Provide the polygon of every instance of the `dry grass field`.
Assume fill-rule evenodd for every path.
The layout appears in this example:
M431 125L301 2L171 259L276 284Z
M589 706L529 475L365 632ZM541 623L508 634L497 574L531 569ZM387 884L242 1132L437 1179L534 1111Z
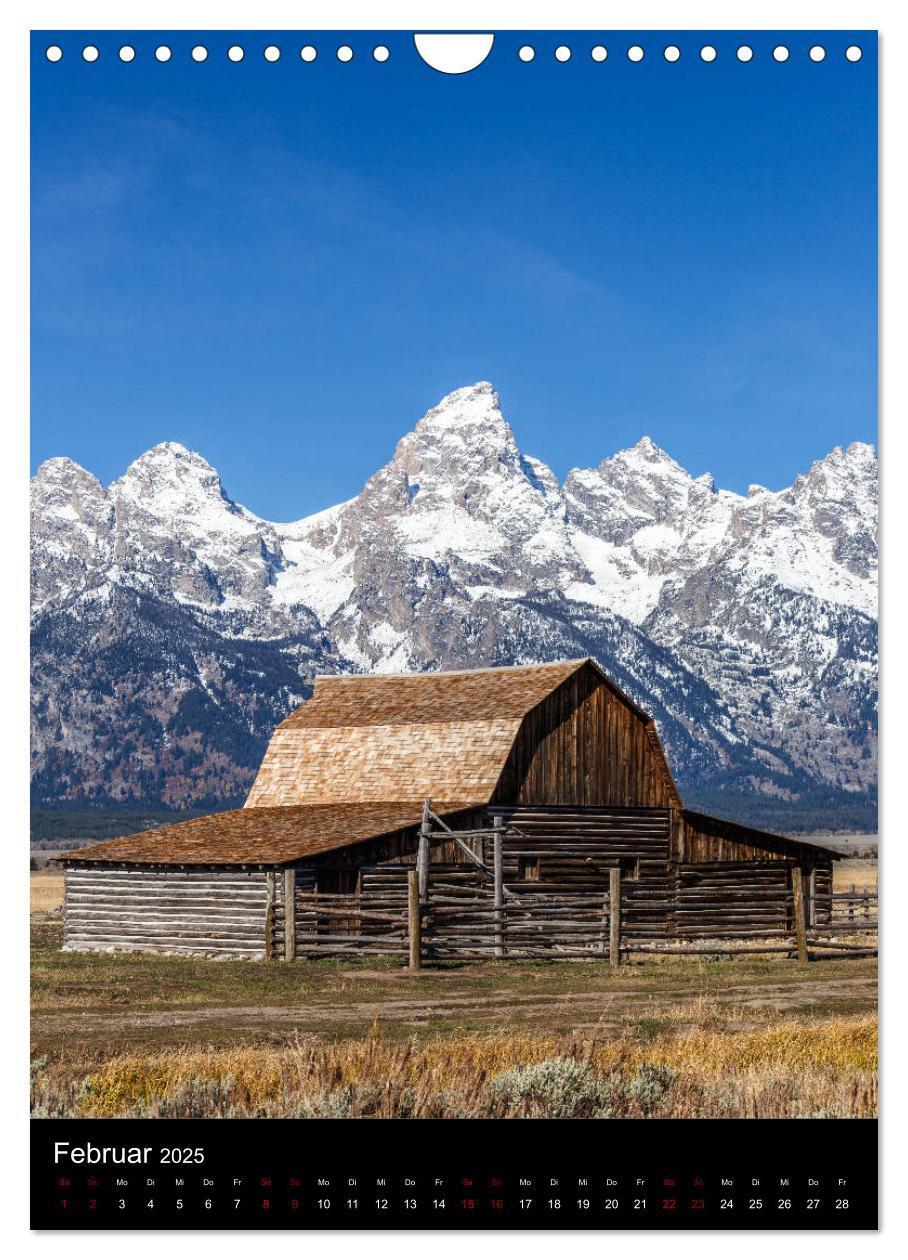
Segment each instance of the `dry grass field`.
M833 864L833 887L835 892L848 892L853 885L855 890L876 892L878 885L878 864L876 859L845 858Z
M31 872L30 881L30 908L32 913L55 911L62 907L64 891L64 877L62 871L51 869Z
M264 964L138 955L63 954L60 912L41 908L33 916L33 1109L35 1115L120 1116L579 1116L871 1116L876 1112L876 959L834 958L803 964L777 957L643 958L615 971L598 962L478 961L439 965L412 976L396 960L327 960Z

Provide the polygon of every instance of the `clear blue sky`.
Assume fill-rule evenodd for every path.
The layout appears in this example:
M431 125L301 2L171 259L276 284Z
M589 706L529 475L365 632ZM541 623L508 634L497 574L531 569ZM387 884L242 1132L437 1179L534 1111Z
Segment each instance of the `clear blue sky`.
M876 439L876 36L835 32L824 63L807 60L808 34L753 33L754 62L739 64L736 33L602 36L610 58L593 64L589 36L501 34L487 63L464 77L444 76L424 66L404 33L380 36L393 54L384 66L371 61L371 36L318 34L319 60L302 64L297 34L64 34L62 63L45 61L46 33L33 38L32 445L35 466L50 455L69 454L107 482L147 447L169 438L202 452L219 470L230 494L263 516L289 520L354 494L424 411L452 388L483 378L494 382L522 449L549 462L561 477L574 465L589 466L647 433L689 468L737 490L753 481L779 488L837 443ZM630 64L622 50L638 39L650 51L642 64ZM667 41L680 45L683 59L671 66L658 54ZM260 50L273 41L285 50L278 64L265 63ZM332 50L345 41L356 49L353 63L339 64ZM718 61L704 65L695 52L706 41L718 47ZM200 41L212 51L206 64L192 63L188 49ZM540 51L531 65L515 58L527 37ZM562 41L578 50L566 65L551 56ZM239 65L224 55L235 41L249 50ZM115 57L124 41L138 48L131 65ZM88 41L102 50L94 65L78 55ZM175 50L165 65L151 55L161 41ZM783 65L769 55L779 41L793 50ZM849 42L865 48L857 65L843 59Z

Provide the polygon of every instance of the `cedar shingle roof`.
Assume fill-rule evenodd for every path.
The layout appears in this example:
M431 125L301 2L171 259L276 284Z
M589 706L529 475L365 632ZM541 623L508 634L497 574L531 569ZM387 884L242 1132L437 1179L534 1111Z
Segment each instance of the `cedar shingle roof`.
M377 838L420 823L424 804L420 801L361 804L322 804L276 808L239 809L197 818L131 836L100 843L66 854L59 862L64 865L70 862L224 865L268 865L294 862L365 840ZM433 802L433 812L445 818L472 807L469 802Z
M520 719L584 664L586 659L552 664L399 675L318 675L312 697L282 721L279 730L400 725L511 719Z
M554 664L413 675L318 676L312 698L292 713L275 731L246 803L246 808L295 805L305 802L359 802L440 797L450 800L488 801L493 794L524 715L586 663L585 659Z

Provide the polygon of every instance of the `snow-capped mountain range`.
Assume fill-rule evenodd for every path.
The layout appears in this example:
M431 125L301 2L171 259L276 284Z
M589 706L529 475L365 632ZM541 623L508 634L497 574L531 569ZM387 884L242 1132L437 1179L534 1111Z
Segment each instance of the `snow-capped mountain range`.
M710 476L693 477L647 437L590 469L574 469L562 485L545 463L521 453L491 385L482 382L450 393L423 417L354 499L287 525L264 521L228 497L215 470L199 455L168 441L145 453L107 488L71 459L54 458L41 465L32 483L33 658L35 795L41 801L215 804L242 796L273 725L305 695L314 672L430 670L593 655L658 721L683 792L793 802L871 801L875 783L877 460L871 445L834 449L782 492L753 485L746 496L715 488Z

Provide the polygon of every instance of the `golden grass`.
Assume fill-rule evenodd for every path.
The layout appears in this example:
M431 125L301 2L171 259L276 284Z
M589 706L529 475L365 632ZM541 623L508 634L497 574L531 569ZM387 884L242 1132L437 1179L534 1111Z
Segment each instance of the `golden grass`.
M62 908L64 892L64 875L62 871L52 870L31 871L30 880L30 913L55 911Z
M863 859L847 858L833 864L833 892L849 892L853 884L858 891L878 891L878 863L876 859Z
M546 1062L555 1077L571 1070L588 1083L575 1088L577 1115L690 1117L871 1116L876 1114L876 1019L871 1016L806 1021L790 1019L767 1027L718 1032L702 1028L641 1042L630 1036L583 1039L508 1033L386 1042L376 1025L368 1037L329 1044L297 1041L280 1047L242 1046L224 1050L187 1050L164 1054L119 1055L80 1075L64 1063L36 1065L33 1093L33 1114L88 1117L157 1116L270 1116L465 1117L563 1114L564 1098L549 1098L544 1089L513 1097L502 1091L503 1073Z

